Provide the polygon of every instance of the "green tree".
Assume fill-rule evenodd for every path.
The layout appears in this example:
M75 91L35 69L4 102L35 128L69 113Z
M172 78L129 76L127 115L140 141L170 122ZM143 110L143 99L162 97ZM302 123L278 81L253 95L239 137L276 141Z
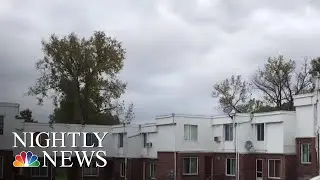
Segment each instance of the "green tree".
M251 113L268 112L277 110L274 108L276 107L271 106L265 102L264 101L253 98L251 99L245 103L238 106L238 108L241 112L246 113Z
M281 56L273 58L269 58L267 62L262 69L258 69L255 74L254 77L250 83L242 79L240 75L234 76L214 85L213 97L219 96L219 103L224 112L229 112L234 109L236 112L245 113L266 112L280 110L294 110L294 95L311 92L314 90L314 86L311 80L312 76L311 75L313 72L313 76L318 70L320 73L320 59L314 59L311 63L312 70L306 59L298 68L293 60L288 60ZM251 92L253 91L257 93L261 92L263 95L263 99L259 99L251 98Z
M311 64L310 74L314 77L316 77L320 75L320 57L318 57L313 59L312 59L310 64Z
M52 113L49 117L50 120L50 124L57 123L70 123L70 119L73 119L74 114L73 110L75 109L73 108L74 104L73 101L68 101L67 96L66 98L61 100L60 105L60 106L55 108ZM88 106L90 107L88 111L89 113L88 122L90 122L90 124L103 125L113 125L120 124L119 118L113 113L111 112L103 112L97 113L95 112L92 103Z
M135 118L134 110L134 106L133 103L131 103L126 107L124 102L123 102L119 104L118 105L116 111L116 116L118 119L120 123L125 124L130 124Z
M51 122L57 122L58 118L60 122L67 123L93 124L98 122L93 121L99 119L110 120L112 111L117 107L113 102L118 99L124 92L127 84L118 79L118 73L122 70L125 57L125 50L120 42L113 38L106 36L105 32L98 31L88 38L79 38L74 32L68 35L60 38L53 34L48 41L43 40L42 43L44 57L37 62L37 69L42 75L38 78L36 84L29 89L29 94L37 97L39 104L42 104L44 98L52 98L56 109L51 117Z
M20 110L20 115L19 119L24 119L26 123L27 122L37 122L35 121L34 120L32 115L32 111L31 110L27 108L28 109L25 109L21 111Z
M232 75L231 77L224 80L214 85L214 89L212 95L214 97L218 96L219 98L219 102L220 106L223 111L223 112L228 113L233 109L237 112L242 112L243 109L240 109L241 105L242 105L250 98L251 94L251 84L242 79L243 78L239 75L235 76L236 75Z

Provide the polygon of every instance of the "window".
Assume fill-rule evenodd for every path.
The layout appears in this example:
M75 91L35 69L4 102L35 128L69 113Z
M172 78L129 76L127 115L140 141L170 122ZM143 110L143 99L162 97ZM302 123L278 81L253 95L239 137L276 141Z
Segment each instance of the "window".
M42 146L46 146L46 139L48 139L48 136L45 134L41 134L39 138L39 144ZM37 137L40 132L35 132L33 138L34 145L37 146L37 138L36 140Z
M233 141L233 124L225 124L224 127L224 132L225 134L224 133L225 137L225 141Z
M3 135L4 129L4 116L0 116L0 135Z
M153 179L155 179L156 175L156 167L155 163L150 163L150 177Z
M197 141L198 137L198 126L196 125L184 125L184 140L193 141Z
M83 175L86 176L98 176L99 174L99 169L96 165L96 161L94 160L92 160L89 167L86 166L86 164L83 168Z
M92 146L93 145L95 147L99 146L98 145L98 140L96 136L94 136L96 135L92 133L88 133L87 135L86 133L86 145L88 146Z
M198 173L198 158L196 157L187 157L183 158L183 168L184 166L183 174L186 175L197 175Z
M48 167L44 167L40 166L39 167L31 168L32 169L31 171L31 175L34 177L48 177ZM43 159L38 159L41 165L42 163L43 165Z
M236 170L236 160L233 158L227 158L226 161L226 175L231 176L235 176Z
M0 157L0 178L3 178L4 166L4 157Z
M257 141L264 141L264 124L260 123L262 124L256 124L257 139Z
M257 159L256 162L256 177L258 178L262 178L263 176L263 160L261 159Z
M145 133L143 133L143 144L144 146L142 147L147 147L147 134Z
M301 144L301 163L311 163L311 147L310 149L311 145L309 144Z
M119 146L120 148L123 147L124 134L123 133L119 133Z
M126 166L125 162L121 162L120 165L120 177L125 177L126 173Z
M268 160L268 174L269 178L280 178L280 174L281 162L280 160Z

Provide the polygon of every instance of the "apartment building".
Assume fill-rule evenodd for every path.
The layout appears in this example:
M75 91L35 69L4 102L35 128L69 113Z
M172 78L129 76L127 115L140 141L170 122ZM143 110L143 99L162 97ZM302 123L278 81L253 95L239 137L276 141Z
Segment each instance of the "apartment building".
M30 148L13 148L13 132L21 133L28 132L109 132L103 142L103 149L107 151L106 157L108 162L107 167L99 168L93 166L80 168L75 163L74 167L64 169L67 175L75 179L97 180L108 179L147 180L153 179L162 180L172 179L177 180L207 180L211 179L218 180L230 179L251 180L274 179L297 180L308 179L319 174L318 155L319 110L317 93L300 95L295 97L296 112L279 111L266 113L246 114L234 114L218 116L201 116L178 114L171 114L163 116L157 116L152 123L119 125L113 126L62 124L55 124L51 126L46 123L24 123L15 117L19 112L19 105L11 103L0 103L0 179L7 180L13 179L14 174L19 174L26 179L39 180L52 180L57 179L59 169L52 166L35 168L26 168L18 169L12 167L13 157L21 152L29 150L38 155L41 162L42 149L38 147ZM68 146L62 150L75 151L86 150L79 146L75 147ZM45 149L49 154L59 149L50 147ZM96 141L92 136L89 140L89 145ZM70 145L71 141L69 136L65 142ZM95 147L89 150L98 150L102 147ZM80 137L79 141L84 141Z

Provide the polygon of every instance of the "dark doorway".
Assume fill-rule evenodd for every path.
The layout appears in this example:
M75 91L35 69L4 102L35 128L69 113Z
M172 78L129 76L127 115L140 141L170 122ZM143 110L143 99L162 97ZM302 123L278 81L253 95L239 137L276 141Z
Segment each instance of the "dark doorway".
M211 156L206 156L205 159L205 177L206 179L211 177L213 172L213 157Z
M105 170L105 174L106 180L111 180L113 177L114 166L114 162L113 160L109 160L108 159L107 164L104 170Z

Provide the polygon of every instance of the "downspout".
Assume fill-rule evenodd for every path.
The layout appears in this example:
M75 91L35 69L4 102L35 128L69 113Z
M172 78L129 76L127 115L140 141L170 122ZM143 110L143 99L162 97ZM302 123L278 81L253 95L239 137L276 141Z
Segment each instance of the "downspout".
M235 129L235 143L234 143L236 158L236 180L240 180L240 153L238 151L238 145L237 126L240 124L251 122L253 117L251 117L249 121L236 122L235 121L235 115L233 115L232 118Z
M319 166L320 168L319 155L319 135L318 118L318 110L319 94L319 77L316 78L316 84L315 82L316 88L315 86L316 94L316 101L314 105L314 112L315 110L314 117L314 123L316 130L315 128L316 142L316 149L317 157L318 169L318 173L320 176L320 171Z
M317 93L317 97L316 95L317 99L316 102L314 106L314 112L315 110L314 117L314 124L315 128L316 142L316 148L317 160L318 166L319 168L320 167L319 164L319 129L317 121L318 121L318 106L317 108L318 104L318 91ZM320 175L320 170L318 167L318 175L319 173Z
M176 176L177 166L176 160L177 162L176 149L176 131L174 131L174 180L176 180ZM172 113L173 123L175 123L175 115L176 114Z
M127 180L127 153L126 148L128 148L128 143L128 138L126 138L127 140L124 142L126 142L124 148L125 163L125 180ZM123 123L124 133L123 138L127 137L125 126L125 122Z
M238 161L237 146L237 123L235 121L235 115L232 115L231 117L233 124L233 125L235 132L235 136L234 147L235 151L236 165L236 180L238 179L238 173L239 175L238 170Z
M239 174L240 170L240 155L238 149L239 145L238 147L238 138L236 138L237 153L238 158L237 159L237 171L238 173L237 174L238 180L240 180L240 172Z
M317 144L316 149L317 155L318 169L318 173L320 176L320 171L319 166L320 168L319 155L319 134L318 119L318 107L319 95L319 91L317 87L316 92L317 90L316 95L315 111L315 119L316 135L316 142ZM319 79L317 79L317 83L319 86Z
M318 174L320 175L320 170L319 166L320 168L319 155L319 143L320 145L319 141L320 137L319 136L319 130L318 128L317 135L317 143L318 141L317 146L318 150L317 148L317 153L318 167L318 172L319 170Z
M235 146L236 162L236 174L237 178L235 179L239 180L239 160L238 145L238 138L237 131L238 133L237 128L237 123L235 121L235 116L234 114L233 119L235 130Z

